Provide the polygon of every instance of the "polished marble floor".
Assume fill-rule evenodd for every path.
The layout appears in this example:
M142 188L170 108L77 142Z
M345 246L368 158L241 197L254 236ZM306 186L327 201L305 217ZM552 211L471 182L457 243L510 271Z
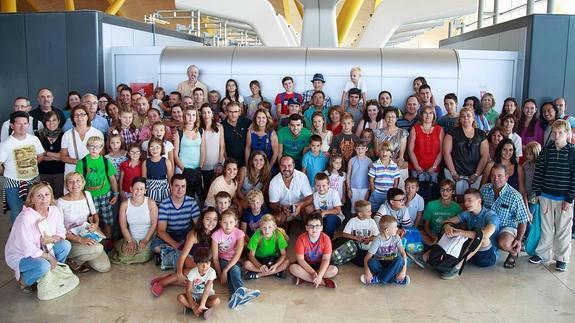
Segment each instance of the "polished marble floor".
M226 304L220 304L211 320L219 322L433 322L575 322L575 264L565 273L556 272L553 266L528 264L527 257L523 253L514 270L504 269L500 260L495 268L481 269L468 264L462 276L452 281L443 281L432 271L410 266L407 273L411 276L411 286L364 286L359 281L360 269L350 264L341 267L339 275L335 279L339 287L334 290L323 288L314 289L311 285L295 286L290 278L283 280L273 277L247 282L246 287L261 289L262 295L252 302L235 310L228 309ZM160 298L153 297L149 289L149 280L162 272L152 262L142 265L113 266L111 272L102 274L93 272L81 274L79 287L61 298L50 301L39 301L34 294L28 295L20 292L13 278L13 273L3 262L0 268L0 322L162 322L197 321L195 317L183 315L175 299L182 287L169 287ZM4 245L8 234L8 218L3 214L0 218L0 244L3 258ZM227 298L227 289L217 283L216 292L223 300ZM291 248L289 257L294 258ZM292 233L292 242L296 236Z

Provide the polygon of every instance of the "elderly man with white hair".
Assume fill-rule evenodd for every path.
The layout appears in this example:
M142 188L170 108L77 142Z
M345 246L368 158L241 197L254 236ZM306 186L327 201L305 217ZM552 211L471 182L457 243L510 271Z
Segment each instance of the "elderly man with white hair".
M190 65L187 69L188 80L183 81L179 83L177 87L177 91L180 92L182 97L188 96L193 98L193 93L194 89L198 88L202 89L204 94L208 94L208 89L206 85L200 82L198 78L200 72L199 68L195 65ZM205 95L203 103L207 103L207 95Z

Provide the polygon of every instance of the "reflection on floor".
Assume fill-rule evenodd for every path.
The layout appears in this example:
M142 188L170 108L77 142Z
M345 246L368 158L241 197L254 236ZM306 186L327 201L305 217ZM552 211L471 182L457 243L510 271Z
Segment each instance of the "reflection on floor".
M364 286L358 281L362 270L350 264L341 267L339 275L335 279L339 287L334 290L323 288L315 289L312 285L295 286L290 278L283 280L273 277L247 282L246 287L260 289L263 293L258 299L233 311L228 309L225 302L216 309L212 321L228 322L335 322L469 322L575 322L575 264L565 274L554 271L554 263L548 266L528 264L526 255L522 254L514 270L503 269L502 263L506 255L502 256L495 268L481 269L468 264L462 276L452 281L442 281L432 270L422 270L415 266L409 266L408 273L411 277L411 285L406 287L394 285L384 286ZM143 265L113 266L111 272L103 274L91 272L80 275L80 286L70 293L53 301L38 301L34 294L27 295L20 292L13 278L13 273L4 263L0 268L0 322L163 322L196 320L190 316L184 316L175 296L181 291L182 287L169 287L159 299L152 295L149 288L149 280L162 273L152 262ZM4 245L8 235L9 219L4 214L0 219L0 238L3 258ZM226 288L216 283L216 293L225 301L228 297ZM290 240L295 241L296 232L292 232ZM290 258L294 260L293 251L290 247Z

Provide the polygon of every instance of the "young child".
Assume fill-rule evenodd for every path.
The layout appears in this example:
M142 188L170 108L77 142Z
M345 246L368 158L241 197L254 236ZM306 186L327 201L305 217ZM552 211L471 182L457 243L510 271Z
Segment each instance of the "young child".
M244 287L241 277L241 268L238 262L240 259L244 246L244 233L236 227L237 215L232 210L225 210L220 216L220 228L212 234L212 244L211 248L213 256L213 263L222 285L227 285L230 295L228 305L232 310L238 305L244 304L259 296L260 290L250 290Z
M335 232L344 219L341 208L342 207L342 203L338 193L329 186L329 178L327 174L323 173L319 173L315 175L315 193L313 193L313 203L315 211L321 214L324 219L323 220L325 227L325 233L332 239Z
M298 285L303 281L309 282L314 284L316 288L322 285L331 288L336 288L337 284L331 279L338 274L338 268L330 264L332 249L331 241L327 235L322 232L323 222L323 216L318 212L313 212L307 216L305 222L306 232L302 233L297 239L295 247L295 251L297 262L290 265L289 270L292 275L296 278L295 284Z
M100 219L103 224L103 232L105 236L111 239L114 222L112 206L116 203L119 194L115 175L117 171L110 162L100 154L104 147L104 140L98 136L93 136L87 139L87 147L89 151L89 155L77 161L76 167L76 171L84 176L85 180L85 189L91 193L96 210L100 217ZM108 240L111 244L104 247L113 248L112 240Z
M420 226L424 209L424 199L417 193L419 189L419 183L417 179L418 178L410 177L405 180L405 187L406 199L405 204L408 210L408 214L410 218L412 224L416 228Z
M310 138L309 150L304 154L302 161L302 170L307 176L309 180L311 186L313 187L314 183L314 179L316 174L322 172L326 169L327 159L326 155L321 151L322 141L321 137L318 135L312 135Z
M113 130L111 134L109 135L108 139L107 148L109 152L105 157L111 162L114 167L116 171L116 175L115 176L118 183L120 176L120 164L123 162L128 160L126 153L124 142L122 137L117 131Z
M391 187L398 187L400 175L399 167L392 161L391 157L393 149L391 142L385 141L381 143L378 151L380 158L375 162L371 166L368 173L369 179L369 186L370 194L369 201L371 204L373 213L377 212L380 207L387 199L387 192Z
M193 257L196 266L191 269L183 269L187 279L186 282L185 293L179 294L177 297L178 302L184 306L184 314L191 312L197 317L201 316L206 320L210 318L214 311L214 307L220 304L220 300L215 294L213 287L213 283L217 276L216 272L211 266L212 256L208 248L200 248L195 253Z
M524 170L525 186L526 193L529 201L532 201L534 198L532 187L533 179L535 172L535 163L541 151L541 146L537 141L533 141L528 143L525 147L525 161L522 165Z
M148 157L142 165L142 176L147 179L146 188L147 186L147 196L151 198L159 205L169 194L169 182L173 174L173 165L167 158L163 156L164 152L164 146L162 140L155 137L149 140Z
M215 196L216 207L215 207L219 215L220 214L221 214L232 207L232 197L228 192L224 191L219 191Z
M301 104L303 101L303 95L294 92L294 82L292 77L287 76L282 79L282 85L285 90L285 92L280 93L276 95L275 101L276 109L276 113L275 117L279 120L279 119L287 117L289 113L288 107L288 103L290 99L294 98Z
M278 228L272 215L266 213L262 218L259 224L259 229L253 235L249 241L248 246L248 260L245 261L244 266L247 271L245 275L246 279L255 279L268 276L275 274L278 278L286 279L287 275L286 270L290 263L286 253L286 249L288 244L283 232Z
M357 216L350 219L343 231L342 238L357 241L359 247L354 258L351 261L356 265L362 267L364 266L364 260L370 245L374 238L378 236L380 233L378 226L372 218L371 207L370 203L365 200L359 200L355 202L354 208L357 212Z
M371 167L372 163L371 159L368 158L366 154L367 150L367 142L364 140L360 140L355 148L356 156L352 157L348 164L347 171L347 195L351 202L351 213L354 214L357 212L355 208L355 203L360 200L369 199L369 178L368 173Z
M267 207L264 204L264 198L263 193L259 190L255 189L248 192L246 196L249 206L244 212L242 216L240 228L246 235L246 242L249 242L249 240L260 226L260 222L263 216L268 213Z
M378 157L375 150L375 135L373 130L369 128L365 129L363 129L360 136L360 141L365 141L367 146L367 150L366 155L369 158L374 162L378 159Z
M460 205L454 201L455 187L455 183L452 181L447 179L440 182L440 199L429 202L424 211L423 217L424 223L423 230L420 230L424 244L428 246L431 246L437 243L444 221L447 219L457 215L463 211Z
M128 155L129 159L124 161L120 165L120 186L121 192L120 196L122 200L127 200L131 195L131 190L132 180L137 177L142 177L142 170L141 149L139 144L131 144L128 149Z
M403 227L411 226L411 218L410 220L408 209L405 205L406 198L404 192L400 189L395 187L391 188L387 191L387 201L382 204L376 214L374 218L377 224L379 223L381 218L386 215L390 215L395 218L400 228L400 235L403 236Z
M172 164L170 165L175 165L174 158L174 145L170 141L166 139L166 126L163 122L159 121L152 124L152 138L158 138L162 143L162 156L166 158ZM146 141L142 142L142 151L148 152L148 146L151 139Z
M113 131L117 131L122 137L125 145L128 146L134 143L139 143L140 130L135 125L133 121L134 117L132 111L126 110L120 110L120 121L118 129L113 129L115 128L110 129L110 134L113 134Z
M335 154L330 157L329 164L328 168L323 172L328 175L329 181L329 187L338 193L340 199L342 204L344 204L346 200L346 196L343 192L347 192L347 183L346 179L347 177L343 165L343 159L341 155Z
M555 269L563 272L567 270L571 249L571 231L573 223L573 200L575 196L575 145L567 142L571 129L567 120L559 119L552 124L552 136L555 140L553 144L545 146L536 160L535 174L533 179L532 190L539 199L541 210L541 235L539 243L536 249L536 254L529 258L530 262L536 264L551 260L552 252L555 263Z
M298 114L303 116L300 103L296 98L292 98L288 100L288 113L286 117L280 119L278 126L278 130L281 128L288 126L289 122L289 116L293 115L294 114ZM303 127L306 127L305 121L302 117Z
M346 106L346 101L348 97L348 93L350 89L355 88L360 89L362 94L361 99L362 102L366 102L367 86L365 80L361 78L362 74L362 71L360 67L352 67L350 71L350 80L346 81L342 95L342 100L341 98L342 106L345 110Z
M458 98L454 93L447 93L444 98L444 106L447 112L447 114L441 117L436 122L444 129L444 133L448 133L454 128L458 121L459 117L457 110Z
M365 284L384 284L394 282L400 285L409 285L410 279L406 273L407 267L406 253L402 244L402 240L398 234L397 221L393 216L386 215L381 218L380 225L380 234L372 241L368 251L364 259L364 274L361 275L360 281Z
M338 153L342 155L345 167L347 163L351 158L353 156L355 144L359 142L359 138L353 133L353 129L354 123L352 115L348 113L344 113L342 120L342 130L341 134L336 135L333 139L330 147L332 153Z

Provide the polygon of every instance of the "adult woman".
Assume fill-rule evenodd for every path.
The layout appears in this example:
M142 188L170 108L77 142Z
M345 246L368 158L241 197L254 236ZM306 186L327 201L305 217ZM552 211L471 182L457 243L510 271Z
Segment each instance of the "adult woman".
M525 145L531 141L535 141L542 145L543 145L543 130L541 126L540 122L537 118L537 105L534 99L527 99L523 102L523 106L521 111L521 115L518 127L518 134L521 136L523 145L524 145L523 149L525 149Z
M142 177L137 177L133 179L131 187L132 195L120 205L119 214L119 221L121 233L123 238L116 242L114 250L111 257L114 263L130 264L135 263L144 263L151 259L153 253L150 247L150 242L156 230L158 217L158 209L154 201L145 196L146 188L146 179Z
M97 129L91 126L88 111L84 106L80 105L72 109L71 114L71 119L73 128L65 132L62 138L62 141L60 153L61 161L66 163L64 173L65 175L75 170L77 161L85 157L89 153L86 145L89 137L98 136L104 138L103 134Z
M496 103L493 94L490 93L486 93L482 95L481 99L481 103L483 114L487 120L490 128L492 128L496 125L499 115L499 113L493 109Z
M209 104L203 104L200 110L201 113L200 126L203 132L202 137L202 144L203 150L202 155L201 170L203 181L206 184L204 188L204 196L207 191L208 187L207 183L210 183L215 175L219 175L222 171L222 165L225 158L225 151L224 130L222 125L216 122L216 118Z
M32 286L49 271L57 266L57 262L65 262L71 247L70 241L65 240L66 232L61 211L55 206L51 187L47 184L38 183L32 186L25 202L25 206L12 225L5 249L5 260L9 267L14 270L16 279L22 291L29 293L33 291Z
M240 207L240 211L246 209L249 205L246 196L249 191L256 189L264 192L264 195L267 195L267 189L271 176L270 166L265 153L261 151L253 151L250 156L244 167L242 167L238 173L238 183L236 193L237 200Z
M236 102L240 104L240 107L243 107L244 98L239 93L239 91L237 83L234 79L228 79L226 83L225 98L226 98L232 102Z
M512 140L508 138L502 139L497 147L494 160L488 163L483 173L483 177L481 181L481 185L491 182L490 176L493 165L497 163L504 165L507 169L506 174L509 176L507 182L509 185L520 192L524 200L526 208L528 206L527 201L527 196L525 188L525 181L523 168L519 166L518 159L516 152L515 146Z
M384 128L385 124L383 120L382 116L379 110L377 101L373 100L369 100L366 104L366 107L363 114L363 118L358 124L356 130L356 135L359 137L364 129L369 128L375 131L375 130L380 128Z
M543 130L543 147L550 145L548 144L555 140L552 136L551 127L554 121L559 120L559 113L558 109L554 103L550 102L544 102L540 109L540 123Z
M175 134L175 132L181 129L183 129L184 125L184 119L182 107L178 105L176 105L171 107L171 119L165 120L163 121L166 126L167 127L171 128L173 133Z
M409 168L412 176L417 177L425 171L430 174L434 182L437 182L438 168L442 159L442 155L441 151L444 135L443 128L435 123L436 119L435 111L434 107L428 106L423 108L421 115L421 121L414 125L410 132L408 149L410 160Z
M402 188L404 180L408 177L408 164L404 158L406 152L408 132L405 130L397 127L397 120L399 113L397 109L389 108L384 111L384 120L387 126L385 128L377 129L374 133L376 140L376 147L378 147L385 141L390 141L393 147L392 156L392 160L397 164L400 169L400 182L399 187Z
M96 113L98 115L104 118L108 121L108 125L111 126L111 118L108 114L106 110L106 107L108 103L112 101L112 98L106 93L101 93L97 96L98 100L98 109Z
M518 109L518 104L515 98L509 97L504 100L504 101L501 114L499 116L498 120L497 125L502 125L502 121L501 119L506 115L513 115L515 118L516 123L520 120L521 116L521 111L522 110Z
M72 91L68 93L68 94L66 106L64 107L63 112L66 119L70 117L71 112L72 108L73 108L81 104L81 94L76 91Z
M60 153L63 133L59 127L60 119L58 114L54 111L51 111L46 114L44 122L45 127L36 131L36 135L39 139L45 151L42 161L39 163L38 168L41 180L50 184L53 189L54 198L58 198L63 195L64 181L64 164L61 160Z
M73 271L78 272L82 272L87 271L91 268L99 272L106 272L110 270L110 261L102 245L97 241L89 237L77 235L76 228L83 227L89 222L88 231L93 232L99 230L99 218L91 195L89 191L84 191L85 181L83 176L79 173L75 172L71 172L65 176L65 182L68 193L59 199L58 198L57 205L63 215L66 231L66 239L71 242L71 250L69 254L68 264Z
M321 111L317 111L312 114L312 125L311 130L312 134L319 135L322 139L322 145L321 149L324 153L328 153L330 148L331 142L333 138L333 134L332 131L326 129L326 121L324 116Z
M119 117L119 108L116 102L112 101L111 101L106 104L106 112L109 118L108 120L110 128L111 127L115 127L120 124Z
M343 112L340 105L334 105L329 109L328 114L329 119L330 123L327 124L326 129L331 131L335 137L337 135L342 131L342 128L341 119L343 115Z
M487 119L484 114L483 109L481 103L477 97L473 96L467 97L464 101L464 107L470 107L474 112L475 123L477 128L484 131L484 132L488 132L491 128Z
M235 202L235 196L237 189L237 184L238 162L231 158L230 158L225 161L224 166L224 171L222 175L214 179L211 184L206 197L205 202L205 206L216 206L215 200L215 196L218 192L223 191L227 191Z
M255 113L258 109L259 102L267 101L262 95L260 82L256 80L252 80L249 84L250 90L252 92L252 96L247 96L243 99L247 108L247 118L252 119Z
M484 132L474 126L475 114L472 108L468 107L463 107L460 112L459 125L446 135L443 142L443 157L446 165L445 174L446 178L456 181L460 180L462 176L466 176L467 180L471 187L478 188L481 180L481 175L489 159L489 146Z
M495 128L491 129L487 135L487 140L489 147L489 155L491 161L495 158L495 152L497 147L503 138L504 140L505 136L506 138L504 130L502 127L493 127Z
M512 140L514 144L516 152L517 157L520 158L523 156L522 145L522 140L520 136L516 133L517 125L517 121L513 114L507 114L498 120L502 121L501 122L501 126L504 132L504 136Z
M379 93L377 102L379 106L380 112L381 113L387 108L392 107L392 96L390 92L385 90L384 90Z
M245 158L246 166L252 151L263 151L265 154L271 165L275 165L278 157L279 146L277 134L273 129L274 127L273 120L270 113L264 109L259 108L256 112L253 118L250 134L246 139Z
M175 163L178 168L182 170L182 174L185 176L187 185L186 188L186 195L197 199L201 199L203 195L203 190L201 172L202 151L205 151L205 147L202 147L203 140L200 131L200 122L197 110L191 107L185 109L184 120L184 124L183 129L175 134L174 139L174 151Z

